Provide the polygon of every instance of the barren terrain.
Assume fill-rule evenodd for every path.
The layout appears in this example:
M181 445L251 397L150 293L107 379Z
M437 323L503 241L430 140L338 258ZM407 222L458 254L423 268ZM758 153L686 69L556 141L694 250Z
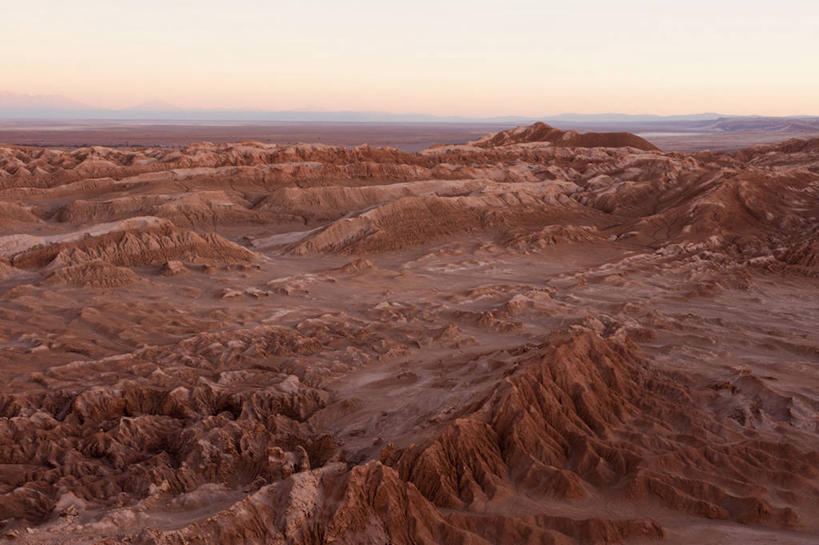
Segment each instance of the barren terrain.
M92 146L123 147L138 146L146 147L177 148L205 141L220 144L246 140L278 144L319 143L352 148L365 142L374 147L389 146L411 154L438 144L464 144L488 133L507 128L506 124L498 122L416 122L412 123L382 122L185 121L161 120L41 120L0 119L0 142L16 145L73 149ZM819 138L819 119L797 121L787 118L728 118L696 122L675 121L653 122L626 121L589 123L561 121L558 127L583 131L629 131L642 136L663 151L692 153L705 150L722 151L735 151L755 145L776 143L795 138Z
M373 146L389 146L408 152L417 152L438 143L463 143L505 127L491 123L446 123L304 122L254 122L204 121L200 122L168 121L146 121L8 120L0 119L0 142L39 147L73 148L97 145L112 147L134 146L181 147L205 141L216 143L230 143L242 140L281 144L314 143L353 147L365 142Z
M630 133L568 133L539 124L411 153L373 146L338 147L325 144L201 143L178 148L97 146L63 150L0 144L0 536L25 544L392 544L817 543L819 529L819 139L795 140L732 152L669 153Z

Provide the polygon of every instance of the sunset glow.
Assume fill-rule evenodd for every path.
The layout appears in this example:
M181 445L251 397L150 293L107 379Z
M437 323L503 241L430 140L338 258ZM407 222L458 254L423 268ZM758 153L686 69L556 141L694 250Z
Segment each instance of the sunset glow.
M267 2L187 1L4 2L0 19L0 92L61 95L92 106L120 108L156 101L183 108L374 110L472 116L553 114L563 112L679 113L713 111L737 114L793 115L819 113L819 72L816 68L819 5L813 1L680 1L660 0L551 2L519 0L502 2L424 1L400 4L368 0L347 2L291 1Z

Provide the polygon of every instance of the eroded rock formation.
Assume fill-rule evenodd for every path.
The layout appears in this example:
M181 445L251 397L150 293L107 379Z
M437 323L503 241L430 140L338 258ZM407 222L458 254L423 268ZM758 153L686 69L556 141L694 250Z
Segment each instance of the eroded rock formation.
M440 145L415 154L363 146L351 149L319 145L199 144L180 149L90 147L64 151L0 145L0 533L19 543L193 544L230 543L560 544L716 541L810 543L819 533L819 308L819 143L800 140L728 153L665 154L634 134L577 134L539 124L494 134L464 145Z

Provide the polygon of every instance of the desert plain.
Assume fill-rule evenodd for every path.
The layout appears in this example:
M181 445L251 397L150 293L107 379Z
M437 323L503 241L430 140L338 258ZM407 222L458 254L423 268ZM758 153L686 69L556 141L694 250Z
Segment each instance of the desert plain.
M0 144L0 535L11 542L31 544L578 544L601 543L810 544L819 538L819 139L802 138L730 151L667 152L635 134L564 131L540 123L416 150L421 135L402 136L409 150L370 145L291 144L245 141L152 146L38 147Z

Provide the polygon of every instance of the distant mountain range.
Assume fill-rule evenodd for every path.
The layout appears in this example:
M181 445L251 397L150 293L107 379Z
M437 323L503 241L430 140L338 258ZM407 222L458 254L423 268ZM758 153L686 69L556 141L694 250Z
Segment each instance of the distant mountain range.
M539 120L566 129L652 131L670 130L699 131L772 130L802 132L814 132L819 130L819 117L802 116L792 117L735 116L716 113L707 113L670 116L610 113L593 114L569 113L536 117L516 116L483 117L441 116L413 113L394 113L374 111L336 111L302 110L278 111L228 109L185 109L160 101L153 101L123 109L98 108L58 95L29 95L0 92L0 119L13 120L64 120L153 121L202 122L207 121L260 122L367 123L443 123L514 124L527 125Z
M698 121L713 120L730 116L724 114L714 113L691 114L685 115L666 115L668 116L645 114L631 114L611 113L593 114L571 113L564 113L554 116L548 116L549 120L555 121L600 123L647 122L670 121Z
M98 108L58 95L27 95L0 92L0 118L13 119L85 119L138 120L196 120L336 122L430 122L529 123L543 119L561 122L582 122L602 123L617 122L686 121L714 120L725 116L715 113L669 116L621 114L614 113L594 114L564 113L559 115L534 117L514 116L480 117L446 116L412 113L394 113L375 111L342 111L300 110L278 111L227 109L184 109L162 101L152 101L129 108L117 109Z
M16 94L5 92L0 92L0 112L11 111L29 112L46 111L63 111L67 112L75 110L91 109L90 107L80 102L58 95L32 95Z

